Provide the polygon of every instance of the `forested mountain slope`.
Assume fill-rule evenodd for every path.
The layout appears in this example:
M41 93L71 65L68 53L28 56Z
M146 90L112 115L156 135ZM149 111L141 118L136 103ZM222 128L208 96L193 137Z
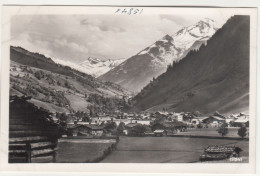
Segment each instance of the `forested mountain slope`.
M10 70L10 95L27 96L31 96L33 103L48 110L56 112L83 111L88 111L88 106L93 105L93 101L89 101L89 97L97 97L107 101L102 103L114 104L122 99L123 97L128 96L128 92L119 86L111 82L104 82L97 79L90 75L80 72L69 67L57 64L50 58L48 58L41 54L28 51L20 47L15 47L11 46L10 51L10 57L11 61Z
M166 72L146 86L134 99L134 104L138 110L160 110L165 109L177 112L184 111L193 111L198 110L204 113L211 113L217 111L224 113L225 112L235 112L248 111L249 105L249 54L250 22L250 16L233 16L228 20L224 26L215 33L210 40L197 51L190 51L187 56L178 62L169 67Z

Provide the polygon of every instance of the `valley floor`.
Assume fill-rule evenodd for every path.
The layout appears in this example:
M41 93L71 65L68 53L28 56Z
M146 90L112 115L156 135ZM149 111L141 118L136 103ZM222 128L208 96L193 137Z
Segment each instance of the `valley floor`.
M245 140L222 138L224 139L204 138L174 137L135 137L121 136L118 144L116 150L104 157L104 151L114 143L108 140L79 139L59 140L57 154L56 162L77 163L83 163L95 161L98 158L102 158L101 162L104 163L189 163L200 162L199 159L200 155L204 152L204 149L210 145L235 145L243 150L240 154L241 161L235 161L238 162L248 162L249 158L249 142L246 138ZM235 162L228 159L227 160L211 161L212 162L226 163L227 162Z
M120 141L117 147L117 150L113 152L109 155L101 162L106 163L188 163L199 162L199 158L202 153L207 146L212 145L235 145L239 147L243 150L240 156L244 159L240 162L248 162L249 150L249 142L244 140L213 139L199 138L190 138L182 137L184 138L168 137L120 137ZM217 162L229 162L221 160Z

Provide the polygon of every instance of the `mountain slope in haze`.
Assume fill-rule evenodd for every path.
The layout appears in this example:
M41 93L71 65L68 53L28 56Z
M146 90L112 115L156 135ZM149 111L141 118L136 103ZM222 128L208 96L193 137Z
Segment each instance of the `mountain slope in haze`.
M10 71L10 95L27 96L32 96L32 102L37 105L51 111L61 112L76 111L88 111L87 106L92 105L88 100L88 97L94 95L107 98L106 100L110 102L109 98L114 99L110 101L118 101L129 94L128 92L119 86L111 82L103 82L89 75L70 68L70 67L57 64L50 58L48 58L38 53L33 53L20 47L16 47L10 46L10 53L11 64Z
M207 43L207 45L202 45L198 51L190 51L185 58L169 67L167 71L149 84L134 98L135 106L140 110L160 110L165 109L177 112L188 111L190 112L198 110L203 113L211 113L217 111L224 113L231 112L235 112L248 111L249 105L249 48L250 16L235 16L230 18L222 28L217 31Z
M53 60L55 63L67 66L69 66L72 68L87 74L91 75L95 77L99 77L99 76L104 74L114 68L120 64L125 61L125 59L121 59L113 60L109 59L104 61L97 58L93 58L89 57L88 59L78 64L68 61L60 60L62 59L53 58Z
M99 78L107 81L111 81L118 84L131 91L136 92L140 91L143 87L149 83L153 78L158 76L166 71L168 65L180 60L191 50L197 49L211 37L215 33L217 29L214 21L210 19L204 19L193 25L186 27L182 29L172 36L168 35L164 36L161 40L156 41L155 43L141 51L137 55L133 56L118 66L103 75L102 74Z

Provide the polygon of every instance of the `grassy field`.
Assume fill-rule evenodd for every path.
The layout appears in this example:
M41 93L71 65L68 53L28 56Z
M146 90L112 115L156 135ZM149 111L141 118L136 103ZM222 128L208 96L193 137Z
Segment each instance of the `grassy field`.
M105 158L102 162L107 163L184 163L199 162L199 158L200 154L202 154L204 149L209 145L228 145L232 144L236 145L242 149L241 157L245 158L242 162L246 162L249 155L249 141L238 140L216 139L195 138L191 138L167 137L120 137L120 141L117 147L117 150L113 152Z
M88 102L82 97L75 95L71 94L73 95L65 95L65 96L69 101L70 99L70 104L71 102L70 106L76 111L81 111L88 112L87 106L91 104Z
M41 107L50 111L51 112L69 112L69 110L63 107L60 107L53 104L47 102L43 102L36 99L31 98L33 99L29 100L31 102L35 105L39 107Z
M90 140L85 139L82 139L78 140L74 140L59 142L58 145L58 149L56 158L56 162L59 163L84 163L89 162L95 160L103 155L104 152L112 143L107 142L101 143L100 140L91 142Z
M182 132L177 134L179 135L183 135L200 136L213 136L220 137L221 135L217 132L218 128L203 128L201 129L196 128L192 129L188 129L188 131L186 132ZM228 128L228 134L224 137L236 137L240 138L241 137L237 134L238 132L239 127L230 127L232 128ZM248 138L248 136L245 137Z

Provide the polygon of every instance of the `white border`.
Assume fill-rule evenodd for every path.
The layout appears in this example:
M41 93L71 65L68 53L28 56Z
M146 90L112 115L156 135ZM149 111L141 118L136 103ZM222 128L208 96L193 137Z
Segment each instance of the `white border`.
M7 123L3 123L3 117L3 113L7 118L6 113L6 108L8 111L8 101L1 101L1 147L0 154L1 158L0 163L0 170L39 171L55 171L60 170L69 172L72 171L77 171L100 172L100 164L44 164L44 166L41 164L31 164L28 168L28 165L24 164L14 165L10 166L10 164L6 165L6 157L1 157L6 154L8 144L7 131L8 127ZM201 168L196 164L132 164L120 164L120 170L124 168L124 171L133 172L163 172L168 171L172 172L172 168L174 168L173 172L182 173L187 173L187 171L192 170L193 173L201 173ZM2 73L8 73L9 67L9 59L3 59L8 57L9 53L4 57L2 57L2 62L1 95L2 99L9 92L9 81L8 76ZM249 165L253 167L247 167L248 164L242 164L243 166L242 168L240 164L217 164L217 166L223 169L229 169L230 171L225 173L245 173L250 170L254 172L254 163ZM114 168L114 164L102 164L102 171L107 172L115 172ZM255 96L250 96L250 112L250 117L254 117L255 113L251 111L253 109L255 109ZM215 164L203 164L202 168L207 168L207 170L214 171L213 173L219 173L215 165ZM251 42L255 43L251 47L251 57L256 55L256 36L252 37L251 35ZM256 75L255 59L253 63L251 59L250 66L250 75ZM252 146L255 146L250 143L250 163L253 163L254 153L251 152ZM2 51L7 51L9 51L9 47L4 43L2 43ZM7 34L5 31L4 36L2 32L2 41L8 41ZM254 131L250 131L250 138L251 140L255 138L255 134ZM250 83L256 83L256 76L250 78ZM250 92L256 92L256 86L250 86ZM256 25L251 27L251 34L256 32ZM251 25L254 20L256 24L256 15L255 13L253 19L251 17ZM63 1L63 4L67 4L68 1ZM124 5L125 4L129 4L129 1L125 1ZM7 13L12 13L9 9ZM5 25L7 21L2 21ZM47 11L51 12L50 11L50 6ZM252 121L250 118L250 122L252 125ZM115 167L119 168L119 164ZM163 5L161 4L153 4L156 5ZM72 7L75 8L81 8L79 7ZM150 12L153 13L154 9ZM67 8L66 6L61 8ZM3 25L2 28L6 28ZM90 167L87 170L86 167ZM150 1L151 3L155 1ZM6 52L1 53L6 54ZM184 169L182 165L186 168ZM165 11L165 7L163 10ZM188 170L186 167L188 166ZM73 169L71 167L72 165ZM45 169L48 168L48 170Z

